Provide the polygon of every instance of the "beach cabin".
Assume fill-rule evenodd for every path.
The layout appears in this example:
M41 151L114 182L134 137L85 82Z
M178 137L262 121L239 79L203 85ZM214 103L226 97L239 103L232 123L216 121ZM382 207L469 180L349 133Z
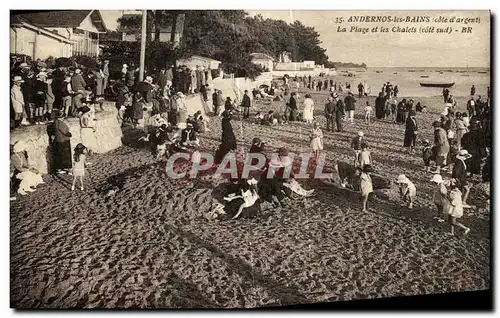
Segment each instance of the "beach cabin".
M214 70L218 69L220 65L222 62L217 60L206 57L195 55L194 55L187 59L181 59L177 60L176 65L176 66L180 66L185 65L190 68L192 69L196 69L196 66L205 67L205 69L209 69Z
M250 55L252 59L252 63L259 65L265 68L269 71L272 71L274 67L274 58L266 54L262 53L251 53Z
M10 30L11 28L11 53L20 54L25 54L31 56L33 60L39 59L45 59L51 56L55 58L60 57L69 57L75 55L83 55L95 57L99 56L99 35L108 32L99 10L67 10L65 11L44 11L32 13L24 13L11 15Z

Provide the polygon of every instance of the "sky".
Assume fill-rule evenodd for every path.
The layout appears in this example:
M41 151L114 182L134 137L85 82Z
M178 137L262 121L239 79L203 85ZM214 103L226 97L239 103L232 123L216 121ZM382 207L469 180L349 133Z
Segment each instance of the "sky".
M260 14L266 18L280 19L290 22L292 12L293 19L315 28L320 35L321 46L326 49L330 61L343 62L365 63L370 67L490 67L490 20L488 11L329 11L325 10L307 11L296 10L272 11L246 10L251 16ZM376 15L402 17L429 16L432 22L412 23L401 23L400 27L445 27L450 26L459 31L446 34L399 33L395 32L381 33L366 33L336 32L339 26L345 27L349 31L351 27L371 28L378 25L391 28L397 25L393 23L370 23L366 22L350 23L345 22L352 16L378 16ZM433 23L433 19L440 16L446 18L457 17L480 18L480 23L473 23L466 25L462 23ZM116 19L121 16L121 11L102 10L101 12L109 29L116 29L117 24ZM472 27L472 33L461 33L461 29L468 26ZM344 18L344 23L335 23L337 18Z

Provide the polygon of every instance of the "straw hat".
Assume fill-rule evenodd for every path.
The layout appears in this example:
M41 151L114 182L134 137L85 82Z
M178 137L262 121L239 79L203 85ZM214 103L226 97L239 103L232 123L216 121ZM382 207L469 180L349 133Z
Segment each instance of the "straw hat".
M70 76L66 76L64 80L64 81L69 83L70 81L71 83L71 77Z
M441 175L439 174L435 174L430 181L436 183L443 183L444 181Z
M37 74L37 78L45 78L49 75L45 72L40 72Z
M21 68L30 68L28 64L26 63L22 63L18 66Z
M403 183L405 184L409 182L410 181L404 174L400 174L402 175L399 175L396 181L396 183Z
M193 128L193 124L191 123L187 123L186 127L189 128Z
M75 72L76 74L80 74L81 73L81 69L76 69Z
M359 131L358 134L359 137L363 137L364 135L365 134L361 131Z
M184 98L186 96L181 92L177 92L176 95L181 98Z
M457 159L467 160L468 159L472 157L473 156L469 154L467 150L463 149L461 150L460 150L458 154L456 156Z
M154 82L153 81L153 78L151 76L147 76L145 80L145 82L150 83Z
M21 76L15 76L14 75L13 82L20 83L24 83L24 81Z
M335 92L334 94L333 92L333 98L337 98L338 96L339 95Z
M13 151L16 153L21 152L26 150L26 145L24 141L20 140L17 140L13 145Z

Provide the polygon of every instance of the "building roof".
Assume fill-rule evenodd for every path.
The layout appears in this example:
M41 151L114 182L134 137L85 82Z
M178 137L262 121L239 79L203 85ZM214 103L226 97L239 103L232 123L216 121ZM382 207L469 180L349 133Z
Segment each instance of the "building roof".
M85 18L90 15L99 32L106 32L107 30L99 10L66 10L62 11L43 11L32 13L21 13L14 16L20 17L29 23L41 27L74 28L78 28Z
M42 27L37 26L30 23L29 23L20 17L18 16L13 16L10 22L11 27L12 26L18 26L33 30L45 35L56 39L66 43L71 43L76 42L63 36L62 36L55 32L53 32Z
M269 60L274 61L274 58L266 54L262 53L251 53L250 56L254 59Z

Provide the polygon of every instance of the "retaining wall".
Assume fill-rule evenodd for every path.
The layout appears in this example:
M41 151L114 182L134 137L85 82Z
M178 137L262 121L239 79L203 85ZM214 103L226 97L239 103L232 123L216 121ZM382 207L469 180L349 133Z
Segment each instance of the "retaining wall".
M122 131L117 119L117 111L112 102L104 102L103 107L105 111L99 111L95 113L96 122L95 126L96 130L85 144L90 149L96 153L104 153L122 146ZM26 144L30 163L35 167L43 174L47 174L51 165L52 154L49 144L49 139L47 131L47 125L36 125L24 127L10 133L10 143L12 144L19 140L23 140ZM78 143L82 142L81 137L81 130L78 118L70 118L64 120L72 134L71 143L72 150Z

